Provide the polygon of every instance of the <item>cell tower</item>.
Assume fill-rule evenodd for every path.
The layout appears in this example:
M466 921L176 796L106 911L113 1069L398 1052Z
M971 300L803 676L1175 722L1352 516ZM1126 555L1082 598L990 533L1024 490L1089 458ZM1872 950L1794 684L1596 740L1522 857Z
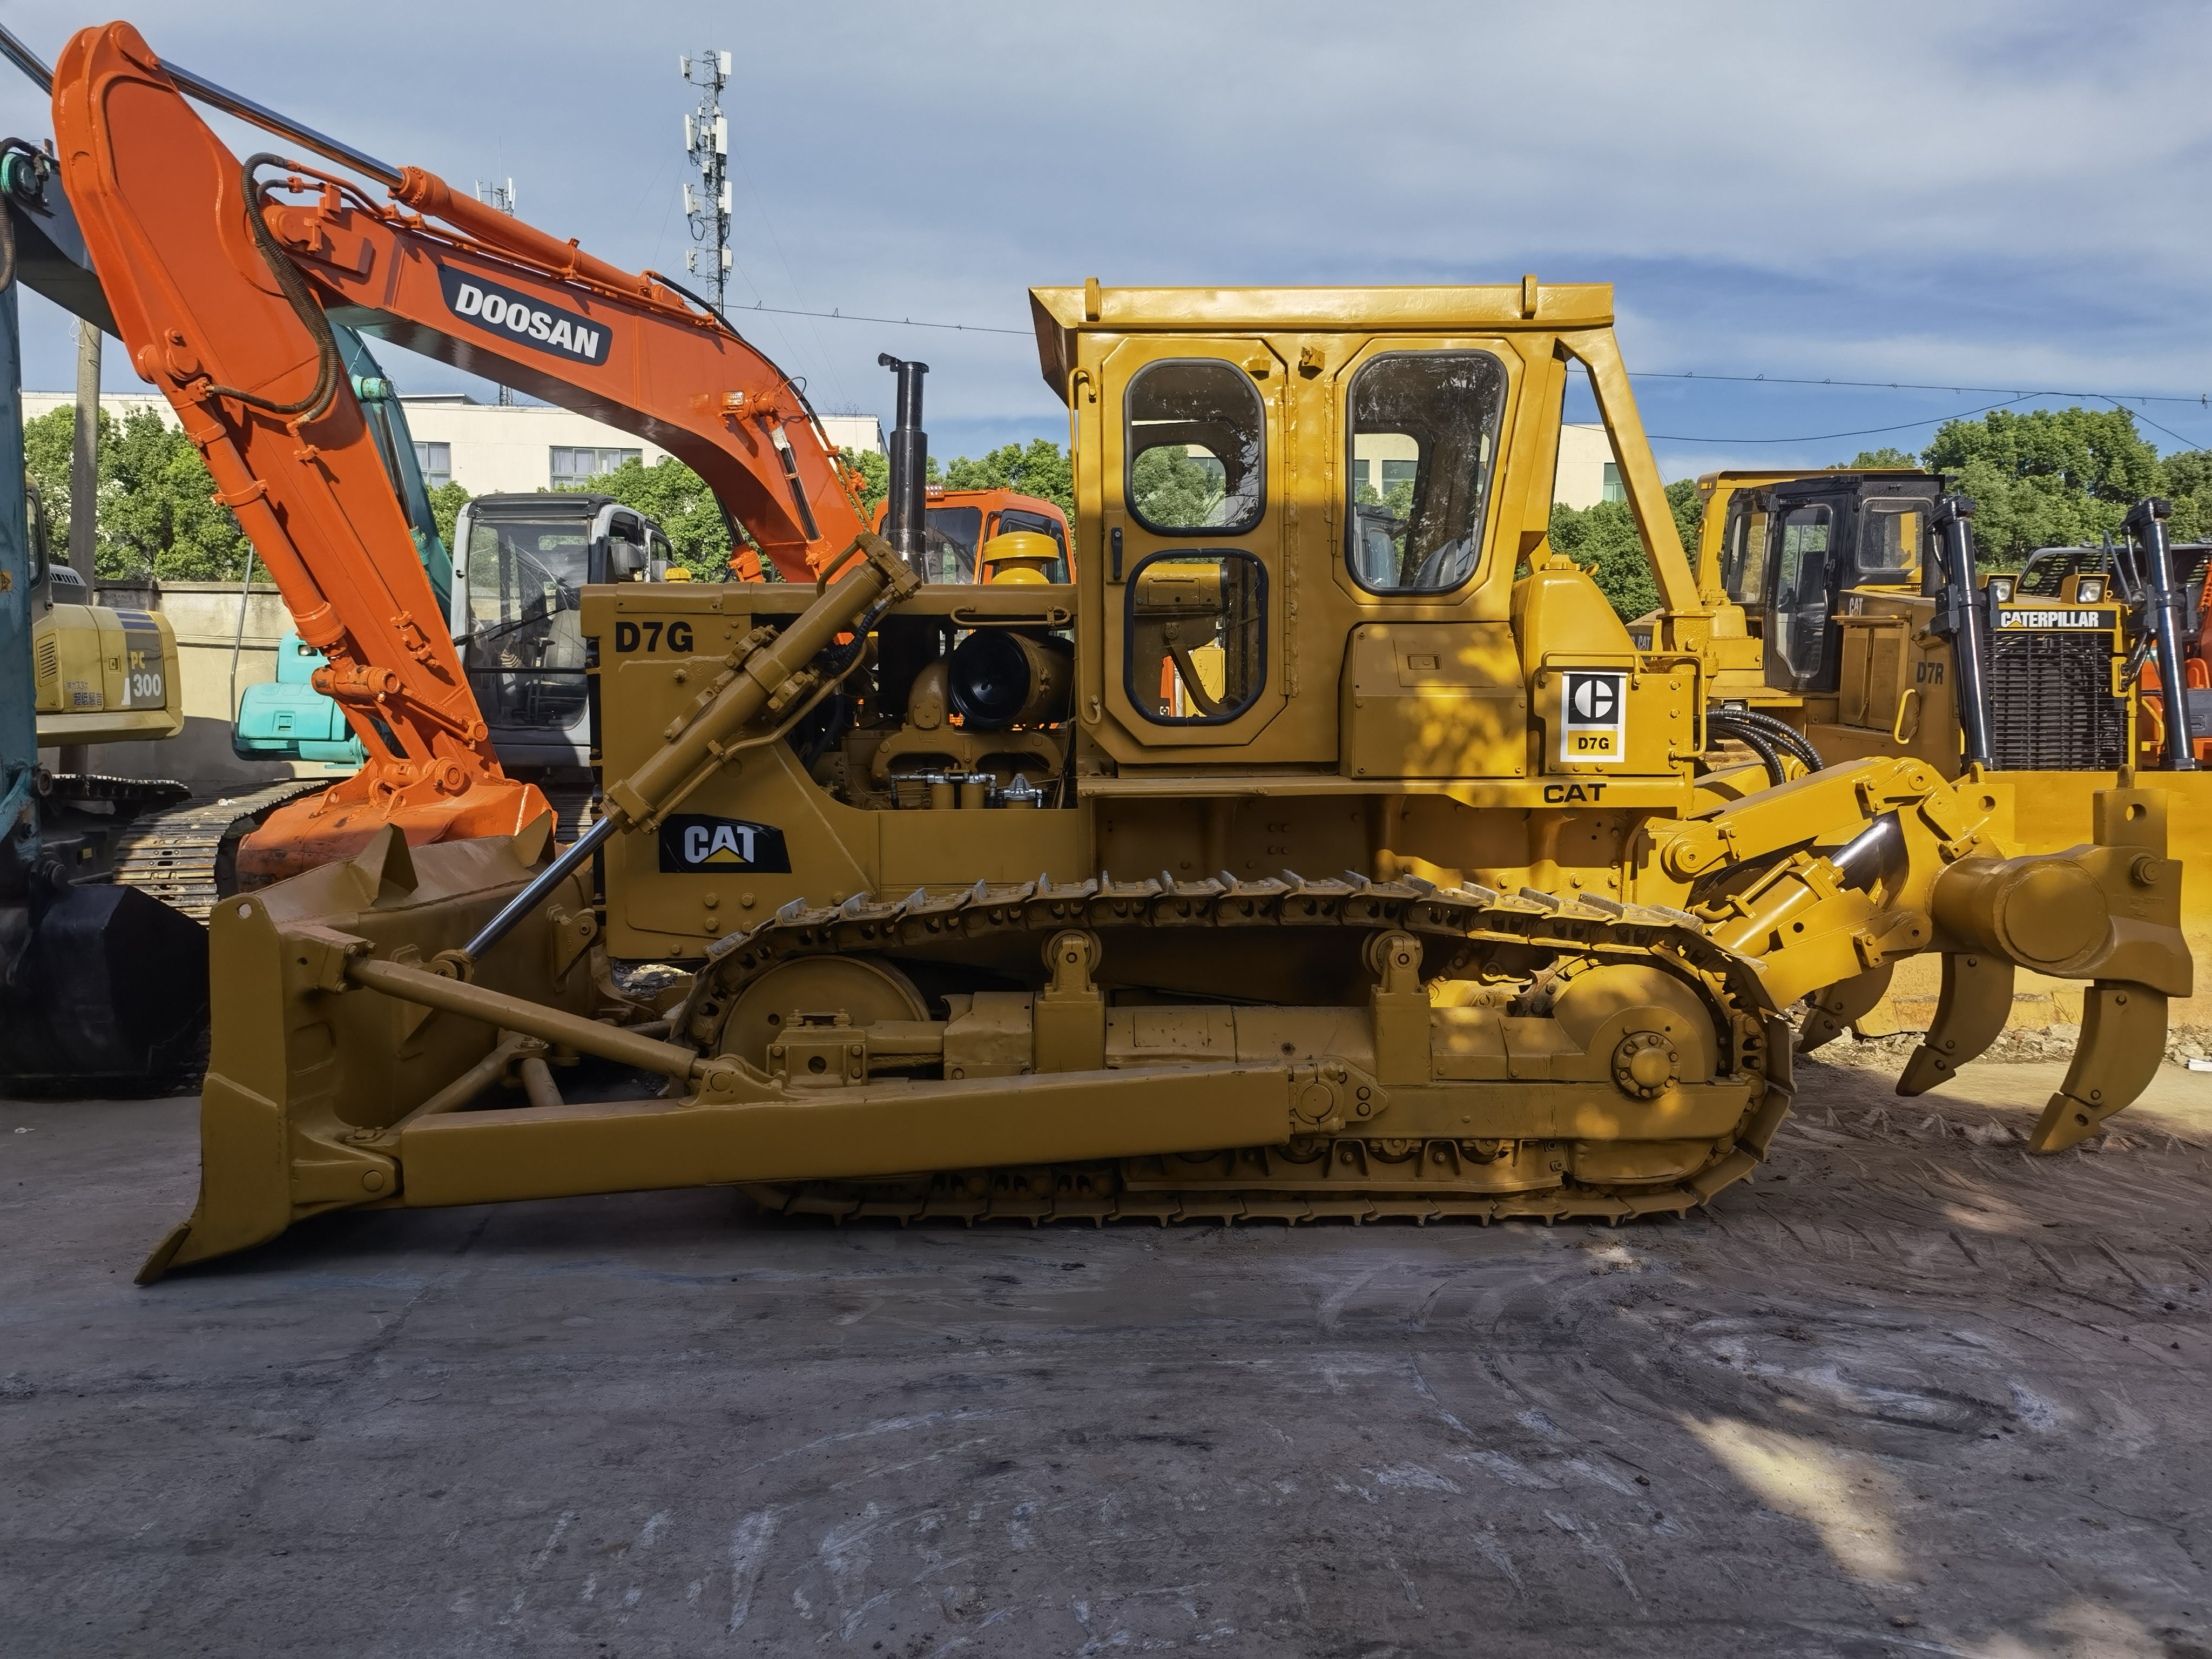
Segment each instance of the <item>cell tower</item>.
M476 180L475 190L477 200L511 217L516 214L516 201L514 180L510 175L504 182ZM501 407L514 406L515 395L512 388L501 385L497 387L496 403Z
M720 106L720 95L732 75L732 53L712 51L679 58L685 83L701 89L702 95L695 111L684 116L686 152L699 173L699 183L684 185L684 204L693 241L702 245L686 252L686 270L705 276L715 312L724 313L726 285L732 261L728 245L731 215L731 192L727 177L727 125Z

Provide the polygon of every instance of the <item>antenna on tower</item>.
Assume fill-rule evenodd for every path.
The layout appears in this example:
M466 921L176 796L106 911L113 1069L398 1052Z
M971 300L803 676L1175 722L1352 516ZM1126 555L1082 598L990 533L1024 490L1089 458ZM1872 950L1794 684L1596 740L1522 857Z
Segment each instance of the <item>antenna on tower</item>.
M477 200L509 216L514 216L516 210L516 196L514 179L510 175L504 182L476 180L475 191ZM512 388L501 385L497 387L496 404L502 407L514 405L514 393Z
M727 177L728 142L726 119L720 110L720 97L732 74L732 53L712 50L699 55L680 57L681 73L687 84L700 88L702 95L696 109L684 117L686 151L698 172L700 183L684 185L684 204L693 241L702 245L686 252L686 270L705 276L717 314L726 314L726 283L733 261L728 245L731 218L731 192Z

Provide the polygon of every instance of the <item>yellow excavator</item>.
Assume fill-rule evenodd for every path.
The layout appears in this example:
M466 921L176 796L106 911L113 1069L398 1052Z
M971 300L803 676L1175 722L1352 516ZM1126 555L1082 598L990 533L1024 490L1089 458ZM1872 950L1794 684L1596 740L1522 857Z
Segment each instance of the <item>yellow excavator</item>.
M1796 1005L1918 955L1941 961L1944 1003L1900 1088L1933 1087L1996 1036L2020 968L2082 985L2081 1043L2033 1134L2039 1152L2075 1145L2137 1095L2159 1061L2167 1002L2191 988L2165 794L2150 787L2099 791L2092 833L2062 853L2021 857L2010 789L1912 755L1866 757L1761 789L1703 777L1713 617L1678 542L1614 339L1607 287L1508 285L1397 289L1032 289L1042 373L1073 421L1076 580L929 584L908 560L910 505L805 583L588 586L580 599L605 812L557 856L544 818L520 836L415 847L386 831L354 858L222 902L210 920L216 991L198 1206L154 1251L142 1278L264 1242L308 1214L705 1184L739 1185L770 1207L849 1218L1495 1219L1680 1213L1753 1170L1791 1103ZM1546 536L1565 387L1572 368L1589 373L1663 603L1644 646ZM1409 502L1362 502L1356 464L1380 453L1416 461ZM901 363L900 467L920 465L918 366Z

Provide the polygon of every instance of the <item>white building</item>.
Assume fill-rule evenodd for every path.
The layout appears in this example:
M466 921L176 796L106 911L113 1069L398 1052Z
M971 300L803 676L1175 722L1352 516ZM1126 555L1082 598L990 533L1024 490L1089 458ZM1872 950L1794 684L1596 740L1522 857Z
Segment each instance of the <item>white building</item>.
M632 459L649 466L665 458L666 451L611 426L554 406L484 404L460 393L401 396L426 483L433 488L459 483L471 496L502 493L528 493L583 482ZM823 416L822 422L833 446L882 453L885 447L880 420L871 416ZM104 393L101 406L115 420L150 407L172 427L179 423L166 398L153 393ZM24 392L21 414L27 422L74 403L71 392Z
M1554 479L1553 502L1581 511L1602 501L1625 501L1625 491L1609 438L1601 424L1563 424Z

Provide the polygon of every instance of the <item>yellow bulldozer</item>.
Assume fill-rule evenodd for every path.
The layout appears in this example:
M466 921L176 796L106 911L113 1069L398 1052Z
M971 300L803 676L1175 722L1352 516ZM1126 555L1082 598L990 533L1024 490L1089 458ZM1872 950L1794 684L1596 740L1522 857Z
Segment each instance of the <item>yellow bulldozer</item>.
M1997 1035L2018 967L2085 985L2081 1044L2033 1144L2071 1146L2136 1097L2159 1061L2167 1000L2191 989L2162 793L2102 790L2092 835L2063 854L2021 858L2009 791L1912 756L1869 756L1751 793L1701 783L1713 622L1675 535L1613 333L1611 289L1525 281L1494 288L1031 290L1042 372L1072 414L1076 581L925 585L900 478L885 538L864 534L813 583L591 586L581 600L605 813L556 855L544 819L520 836L416 847L386 831L356 857L222 902L210 920L216 1004L198 1207L160 1244L141 1277L262 1243L314 1212L730 1183L786 1212L919 1219L1630 1218L1698 1206L1757 1167L1791 1103L1794 1011L1802 1000L1923 952L1943 963L1945 1003L1901 1087L1931 1087ZM1546 542L1564 388L1579 369L1595 387L1664 602L1649 643L1636 644L1590 579ZM1377 456L1415 462L1410 503L1377 504L1358 481Z

